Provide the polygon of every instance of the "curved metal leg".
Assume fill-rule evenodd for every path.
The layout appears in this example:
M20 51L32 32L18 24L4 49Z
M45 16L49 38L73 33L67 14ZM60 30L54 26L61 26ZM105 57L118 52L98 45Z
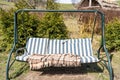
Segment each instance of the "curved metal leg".
M106 66L108 70L110 78L110 80L114 80L114 75L111 63L110 56L108 52L108 51L104 45L104 49L107 57L108 63L107 65L106 63Z
M10 80L9 75L9 71L11 64L10 66L10 62L11 60L12 54L15 48L15 44L14 43L13 47L10 52L8 58L6 68L6 80Z

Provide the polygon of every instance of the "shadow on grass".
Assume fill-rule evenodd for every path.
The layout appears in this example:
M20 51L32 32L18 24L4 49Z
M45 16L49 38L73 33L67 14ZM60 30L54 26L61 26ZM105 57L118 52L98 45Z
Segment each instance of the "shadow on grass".
M59 74L57 75L61 74L59 75L64 74L72 74L72 75L76 74L74 75L79 74L85 74L89 72L96 72L96 73L104 71L96 64L98 63L94 63L90 64L83 64L79 67L49 67L38 70L36 70L42 72L41 76L42 75L47 75L45 74L54 75Z
M80 74L93 73L91 72L96 73L104 71L96 64L98 63L93 63L91 64L83 64L79 67L49 67L43 68L39 70L35 70L36 72L40 72L42 76L43 75L47 75L46 74L52 75L56 75L57 73L57 75L66 74L72 74L73 75ZM19 69L12 74L12 77L9 78L14 79L18 77L22 74L26 72L24 71L29 71L29 67L28 64L25 64L21 66L20 65Z

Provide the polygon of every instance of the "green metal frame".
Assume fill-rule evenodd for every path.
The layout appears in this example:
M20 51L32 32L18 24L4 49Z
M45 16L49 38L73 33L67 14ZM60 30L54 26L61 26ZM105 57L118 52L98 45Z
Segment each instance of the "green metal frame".
M11 62L11 58L13 53L15 50L16 45L18 42L18 26L17 17L18 13L23 12L80 12L89 13L87 12L91 13L95 13L94 12L99 14L101 17L101 25L102 29L101 27L102 32L101 39L101 45L97 52L98 54L98 59L100 59L100 50L103 48L105 52L107 58L107 62L104 61L104 64L108 71L109 72L110 80L114 80L113 72L110 59L110 55L107 50L106 48L105 41L105 18L103 13L97 10L45 10L31 9L19 9L21 10L17 10L14 14L14 41L13 46L9 54L6 67L6 80L10 80L9 76L9 72L10 68L14 62L15 60L11 63L9 62Z

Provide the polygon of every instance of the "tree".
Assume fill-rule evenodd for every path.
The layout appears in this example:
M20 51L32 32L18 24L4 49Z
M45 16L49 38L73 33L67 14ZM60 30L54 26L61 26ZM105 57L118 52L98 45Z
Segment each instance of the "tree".
M50 12L46 13L44 17L41 19L40 26L41 28L38 29L38 33L40 33L38 35L42 37L48 37L53 39L54 38L61 39L62 38L63 39L68 38L68 32L63 20L62 14L57 12ZM54 0L47 0L47 5L46 9L49 10L53 10L58 9L58 6L55 2L54 4Z
M2 31L4 35L3 34L4 38L2 43L2 47L3 47L7 48L5 49L8 50L10 49L13 42L13 38L14 38L13 36L14 32L13 28L14 24L13 20L14 22L14 12L19 9L27 8L31 8L31 6L25 3L24 0L19 0L19 1L15 3L15 7L17 8L13 8L7 11L2 9L0 15L1 15L1 19L0 17L2 25L1 28L2 26ZM39 20L39 19L35 14L25 13L22 12L18 14L18 40L19 38L18 42L19 40L18 45L18 47L20 47L24 46L26 42L26 38L30 36L36 36L37 34L37 27L39 27L39 25L38 25L40 21Z

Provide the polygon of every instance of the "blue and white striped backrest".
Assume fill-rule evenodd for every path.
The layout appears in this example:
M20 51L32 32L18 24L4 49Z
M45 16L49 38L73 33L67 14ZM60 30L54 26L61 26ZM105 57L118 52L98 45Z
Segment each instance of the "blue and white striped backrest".
M92 56L93 54L92 49L91 38L80 38L78 39L69 39L67 43L66 42L66 47L67 51L66 52L78 55L83 56Z
M74 39L70 39L60 40L56 39L40 38L29 38L26 45L26 48L28 52L28 55L37 54L62 54L66 53L65 54L69 53L78 55L83 56L93 56L91 40L91 38L84 38Z
M92 56L93 55L92 52L93 54L92 49L91 38L82 38L78 39L71 39L59 40L55 39L51 40L53 39L49 40L48 45L48 54L60 54L69 53L78 55L83 56Z
M64 53L64 40L52 39L50 39L48 43L48 54L60 54Z
M45 54L47 49L46 50L48 42L48 38L29 38L27 42L26 47L28 54L28 55L37 54Z

